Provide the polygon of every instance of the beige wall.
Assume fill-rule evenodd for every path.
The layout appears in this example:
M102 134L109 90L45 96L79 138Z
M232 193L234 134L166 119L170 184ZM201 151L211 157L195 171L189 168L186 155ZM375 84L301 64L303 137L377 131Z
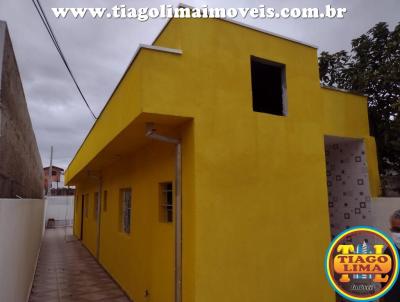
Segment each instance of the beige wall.
M390 224L389 220L394 211L400 209L400 197L393 198L391 197L382 197L378 198L373 199L371 211L372 211L372 216L373 226L389 234L390 234Z
M0 199L0 302L20 302L27 301L33 278L43 232L44 202L42 199Z

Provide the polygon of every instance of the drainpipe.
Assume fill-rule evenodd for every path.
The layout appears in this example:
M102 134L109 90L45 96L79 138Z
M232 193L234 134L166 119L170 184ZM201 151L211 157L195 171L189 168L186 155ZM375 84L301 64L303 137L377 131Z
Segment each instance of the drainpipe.
M152 139L176 145L176 154L175 171L176 175L175 188L176 210L175 221L175 302L182 302L182 199L181 201L182 189L181 185L182 179L182 166L181 161L182 159L181 142L179 139L161 135L157 133L153 123L146 123L146 136Z

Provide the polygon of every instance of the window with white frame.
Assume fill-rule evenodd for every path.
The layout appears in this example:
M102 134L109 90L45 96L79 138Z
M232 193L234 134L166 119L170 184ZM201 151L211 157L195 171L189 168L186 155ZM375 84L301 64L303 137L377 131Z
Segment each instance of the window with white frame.
M130 188L126 189L121 189L120 192L120 210L121 224L120 224L122 233L123 232L129 234L131 230L131 207L132 203L131 190Z
M173 186L172 182L165 182L159 184L160 195L159 206L159 214L160 222L169 223L173 222Z

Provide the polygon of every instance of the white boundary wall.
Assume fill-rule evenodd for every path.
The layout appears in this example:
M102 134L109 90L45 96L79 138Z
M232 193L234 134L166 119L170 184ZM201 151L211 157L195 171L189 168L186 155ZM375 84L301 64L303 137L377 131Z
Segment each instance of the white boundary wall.
M400 197L380 197L378 198L374 198L371 203L371 207L373 226L374 226L390 235L390 218L393 212L400 209Z
M28 300L35 271L44 229L44 200L40 199L0 199L0 302L23 302Z
M51 218L56 220L56 226L72 225L73 220L74 216L74 195L70 196L51 196L45 197L46 201L45 220L45 224Z

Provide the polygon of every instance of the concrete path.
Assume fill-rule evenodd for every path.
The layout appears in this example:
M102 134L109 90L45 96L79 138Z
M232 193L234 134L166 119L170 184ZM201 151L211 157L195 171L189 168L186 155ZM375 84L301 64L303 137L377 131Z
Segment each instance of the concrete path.
M42 244L42 245L35 277L30 297L29 302L77 302L100 301L126 302L130 301L116 284L96 261L90 253L71 235L65 236L65 228L47 229ZM69 233L72 231L67 229Z

